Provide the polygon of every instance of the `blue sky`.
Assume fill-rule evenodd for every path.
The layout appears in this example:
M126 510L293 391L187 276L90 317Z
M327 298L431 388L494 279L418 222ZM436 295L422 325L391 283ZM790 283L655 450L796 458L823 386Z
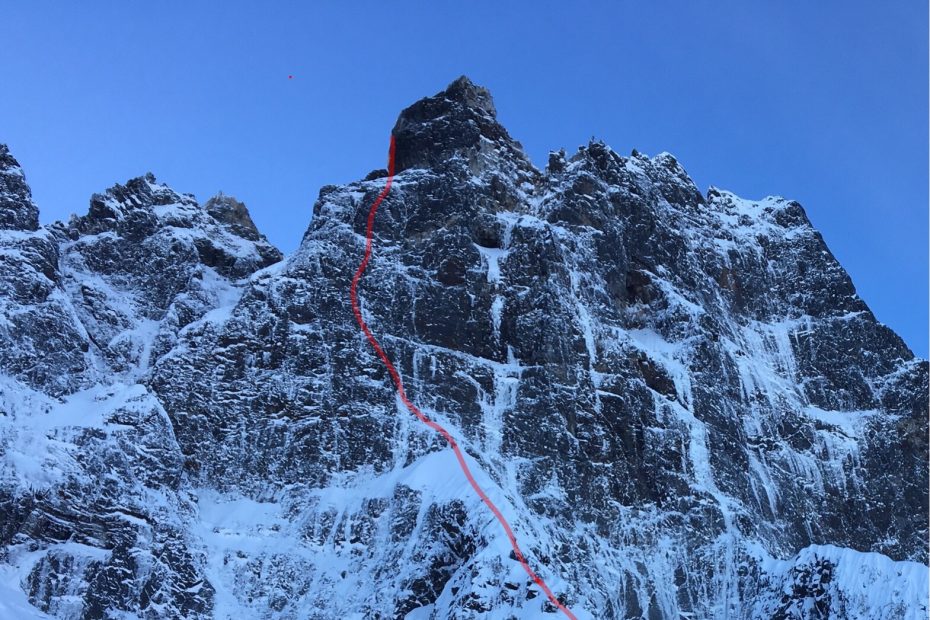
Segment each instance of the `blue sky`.
M148 171L179 190L204 200L220 189L245 201L262 231L285 252L296 248L321 185L352 181L384 165L388 136L399 110L464 73L492 90L502 122L540 167L554 148L573 150L594 135L621 152L674 153L703 191L711 184L753 199L774 193L799 200L878 317L901 334L916 353L927 357L928 241L927 2L682 1L678 2L317 2L5 3L0 30L4 57L0 65L0 135L23 165L45 223L86 211L89 194Z

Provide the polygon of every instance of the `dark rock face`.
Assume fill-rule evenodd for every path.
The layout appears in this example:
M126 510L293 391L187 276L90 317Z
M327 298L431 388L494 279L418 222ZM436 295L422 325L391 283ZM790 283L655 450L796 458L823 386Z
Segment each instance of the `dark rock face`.
M396 139L395 171L399 173L411 168L469 171L474 174L492 170L507 176L516 175L522 180L524 174L534 178L539 174L529 161L518 143L512 140L506 130L496 120L496 111L489 92L485 88L475 85L463 76L456 80L444 91L436 96L421 100L402 112L392 132Z
M397 367L419 408L454 432L484 487L509 518L531 563L579 618L818 618L916 615L926 583L928 369L891 330L878 323L797 203L777 198L749 201L713 187L703 196L672 155L622 157L600 142L551 156L546 172L537 171L499 123L488 91L460 77L446 90L403 111L395 127L397 177L375 220L373 258L359 289L362 312ZM1 439L12 455L51 426L67 457L38 441L58 473L30 488L30 460L18 457L4 482L0 520L6 562L25 575L20 584L32 604L59 617L104 617L104 610L124 610L148 617L393 618L515 618L556 611L510 556L503 533L465 482L444 443L398 405L389 377L354 323L348 287L362 254L368 209L385 182L383 170L357 183L323 188L301 247L285 261L260 236L242 204L220 194L202 206L145 176L93 197L88 215L32 234L35 252L0 274L11 286L4 316L47 316L82 354L70 359L31 322L2 334L11 428ZM69 421L91 399L100 416ZM883 594L871 597L858 591L864 574ZM37 351L51 356L42 374ZM107 470L106 485L90 483Z

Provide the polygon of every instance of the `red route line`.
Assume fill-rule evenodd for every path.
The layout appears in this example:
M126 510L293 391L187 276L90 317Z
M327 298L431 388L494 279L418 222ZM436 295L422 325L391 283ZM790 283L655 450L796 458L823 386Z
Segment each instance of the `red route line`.
M373 202L368 215L364 256L352 280L350 291L352 310L361 329L387 369L396 387L398 395L409 411L430 428L442 435L453 450L460 467L472 488L491 511L503 528L517 559L531 579L544 591L551 603L572 620L577 620L576 616L558 600L543 580L535 573L526 560L518 545L516 538L509 524L501 512L477 483L466 462L463 454L454 438L444 427L428 418L406 395L401 377L362 317L357 295L358 284L369 263L372 251L373 224L378 207L388 193L393 182L395 158L395 140L393 134L390 140L388 177L384 188Z

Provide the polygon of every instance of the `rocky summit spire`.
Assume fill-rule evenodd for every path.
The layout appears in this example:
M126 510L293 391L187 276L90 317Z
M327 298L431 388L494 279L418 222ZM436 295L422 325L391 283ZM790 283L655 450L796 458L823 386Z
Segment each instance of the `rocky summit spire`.
M496 111L490 91L483 87L475 84L466 76L462 75L451 83L449 85L443 93L447 99L459 101L469 108L478 109L496 117Z
M431 97L424 98L402 111L392 132L396 141L395 167L397 172L412 168L433 168L441 166L452 160L464 161L473 175L508 162L513 166L535 172L518 142L512 139L504 127L498 123L491 93L485 88L477 85L462 75L441 92Z
M210 198L203 206L209 215L232 230L241 237L253 241L265 238L259 232L253 221L245 204L232 197L220 192L218 194Z
M30 189L26 183L25 176L18 162L11 154L7 145L0 143L0 229L26 230L33 231L38 230L38 208L33 201Z

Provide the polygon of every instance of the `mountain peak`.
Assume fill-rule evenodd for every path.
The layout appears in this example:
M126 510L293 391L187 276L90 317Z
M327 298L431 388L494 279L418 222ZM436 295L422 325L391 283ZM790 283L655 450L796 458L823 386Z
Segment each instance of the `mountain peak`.
M241 237L249 240L256 241L263 238L253 221L245 204L239 201L235 197L227 195L220 191L204 203L203 207L214 219L232 229Z
M197 203L193 196L186 194L179 194L165 184L158 182L153 174L149 172L142 176L130 179L124 184L117 183L102 193L92 194L87 215L77 219L79 232L86 234L93 234L117 228L135 228L141 223L148 232L154 229L156 219L151 209L156 206L179 204L196 209Z
M670 154L622 156L595 139L570 156L554 152L542 177L497 121L488 91L463 78L403 111L395 129L397 182L391 188L378 170L365 181L323 188L299 251L285 262L270 243L242 238L256 231L244 204L222 193L202 204L145 175L94 196L90 214L36 233L0 230L0 569L20 578L0 582L3 600L22 601L20 617L130 616L395 618L556 617L555 600L582 618L779 617L914 617L927 597L928 367L874 317L797 203L776 198L745 200L713 187L706 200ZM401 384L432 424L397 409ZM492 496L511 525L496 527L488 510ZM446 428L455 453L431 428Z
M459 102L469 108L483 111L491 115L496 117L496 111L490 91L487 88L474 84L467 76L462 75L447 86L447 88L440 94L453 101Z
M464 162L473 175L508 161L512 167L535 171L518 142L512 139L504 127L497 121L496 112L490 92L485 88L475 84L465 76L461 76L436 95L421 99L401 112L392 132L396 140L395 167L397 172L412 168L442 168L455 159Z
M38 230L38 208L32 200L31 191L25 180L25 176L17 160L11 154L6 144L0 144L0 229L26 230L33 231Z

